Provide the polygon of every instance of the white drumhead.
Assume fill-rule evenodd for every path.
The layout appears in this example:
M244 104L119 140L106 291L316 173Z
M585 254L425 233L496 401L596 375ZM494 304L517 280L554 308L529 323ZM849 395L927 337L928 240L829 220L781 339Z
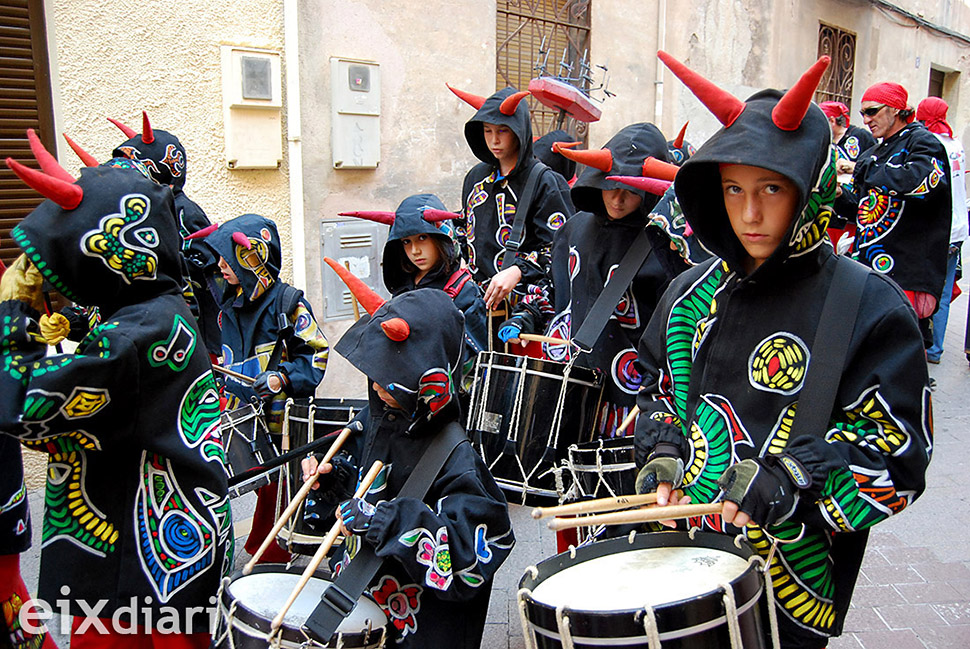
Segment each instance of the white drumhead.
M244 606L267 620L273 619L280 611L300 578L299 573L262 572L239 577L228 586L230 596ZM284 625L293 628L299 628L319 603L322 593L331 582L312 576L284 617ZM338 627L337 632L358 633L370 627L377 629L386 625L386 616L379 606L369 598L361 597L352 612Z
M714 549L695 547L666 547L637 549L603 556L569 566L538 584L532 594L535 600L551 607L563 606L574 610L607 611L636 609L647 605L654 606L698 596L716 590L720 584L728 583L742 574L748 565L747 561L731 553Z

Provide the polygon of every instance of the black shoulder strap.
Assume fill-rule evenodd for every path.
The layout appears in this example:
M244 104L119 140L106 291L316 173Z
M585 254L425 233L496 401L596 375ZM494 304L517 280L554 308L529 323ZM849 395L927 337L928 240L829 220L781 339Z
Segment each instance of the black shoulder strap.
M304 292L288 284L282 282L277 303L278 308L277 315L278 336L267 364L267 370L272 371L277 369L281 360L285 342L293 330L293 325L291 318L300 302Z
M823 306L811 351L811 357L804 384L799 394L797 409L788 443L799 435L824 435L827 430L860 305L865 282L869 274L866 267L841 254L838 258L834 276Z
M501 270L504 270L511 266L515 258L515 254L521 246L525 230L526 220L540 177L548 167L540 161L535 160L528 177L522 193L517 202L515 214L511 231L505 246L505 252L502 259Z
M324 643L328 642L343 619L353 610L359 598L382 565L383 559L378 557L371 546L361 543L359 552L324 592L319 603L303 625L303 630L313 639ZM468 439L465 430L457 421L453 421L432 441L412 471L397 497L406 497L423 499L445 463L459 444Z
M572 341L580 350L588 353L595 345L606 324L616 308L623 293L630 285L634 277L654 249L649 241L646 226L637 235L630 247L624 255L615 271L594 302L576 334L572 336Z

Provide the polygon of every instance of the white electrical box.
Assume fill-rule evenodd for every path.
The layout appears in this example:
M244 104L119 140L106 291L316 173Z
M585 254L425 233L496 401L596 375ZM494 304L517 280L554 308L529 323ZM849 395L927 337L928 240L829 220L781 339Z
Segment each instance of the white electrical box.
M380 164L380 68L377 62L333 57L331 61L332 125L331 137L333 168L338 169L374 169Z
M226 162L229 169L277 169L282 161L282 94L280 53L275 51L232 46L221 46L223 81L223 92Z

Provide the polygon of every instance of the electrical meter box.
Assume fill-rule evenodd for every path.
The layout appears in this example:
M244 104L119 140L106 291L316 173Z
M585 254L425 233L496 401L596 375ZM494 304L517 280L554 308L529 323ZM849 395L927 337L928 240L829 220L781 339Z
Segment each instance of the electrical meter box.
M366 284L384 298L390 298L384 286L382 271L382 252L386 241L388 228L379 224L354 219L338 221L324 221L321 225L322 256L329 257L346 267ZM328 264L321 264L323 274L322 283L324 296L325 318L330 321L354 316L351 292Z
M221 46L226 162L229 169L277 169L282 161L282 94L280 53L274 51L232 46Z
M380 164L380 114L381 108L380 85L380 68L377 62L333 57L331 61L332 121L331 137L333 168L338 169L374 169Z

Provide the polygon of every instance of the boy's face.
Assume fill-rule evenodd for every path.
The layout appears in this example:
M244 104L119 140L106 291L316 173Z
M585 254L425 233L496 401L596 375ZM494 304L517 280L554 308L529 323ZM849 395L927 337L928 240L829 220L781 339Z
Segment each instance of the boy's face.
M382 386L375 381L372 381L372 386L379 397L388 406L393 409L403 409L390 393L385 390Z
M223 257L220 256L218 263L221 273L228 284L236 286L240 284L238 277L230 266Z
M439 254L438 249L431 235L427 234L419 234L414 236L401 239L401 243L406 254L409 260L420 272L425 273L434 267L439 262Z
M642 197L635 192L620 188L608 190L601 190L603 202L610 220L619 220L627 216L639 207L642 202Z
M721 165L720 172L724 203L733 231L750 257L745 264L745 270L749 274L763 263L776 249L783 239L794 217L799 198L798 190L793 182L785 176L763 168L745 165Z
M508 126L483 122L484 140L490 151L500 163L513 163L517 162L519 150L519 145L518 138Z

